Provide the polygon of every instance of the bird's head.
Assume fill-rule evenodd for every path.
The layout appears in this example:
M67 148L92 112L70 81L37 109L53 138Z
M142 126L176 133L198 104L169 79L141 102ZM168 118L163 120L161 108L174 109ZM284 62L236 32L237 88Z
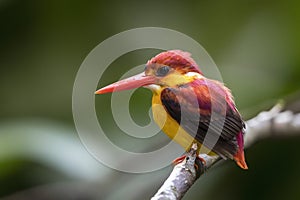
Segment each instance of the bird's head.
M193 80L202 76L202 73L198 67L196 63L191 57L190 53L177 50L171 50L169 51L163 52L157 55L147 62L144 72L120 81L114 83L100 89L95 92L95 94L101 94L110 92L127 90L137 88L142 86L150 89L154 91L158 90L164 87L173 87L187 83Z

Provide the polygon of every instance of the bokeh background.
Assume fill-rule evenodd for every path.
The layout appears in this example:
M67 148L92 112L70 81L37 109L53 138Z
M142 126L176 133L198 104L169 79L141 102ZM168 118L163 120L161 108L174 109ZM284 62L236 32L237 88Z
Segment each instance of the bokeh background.
M72 89L77 71L84 59L93 48L108 37L131 28L150 26L165 27L185 33L203 45L217 64L227 86L232 89L238 107L245 119L249 119L261 111L268 109L280 99L298 100L300 87L300 3L296 1L225 1L221 2L203 1L102 1L41 1L1 0L0 5L0 70L0 197L6 199L149 199L157 190L171 170L171 166L154 172L143 174L128 174L109 169L92 158L80 141L74 126L72 115ZM206 173L187 194L184 199L300 199L300 166L299 153L300 137L260 141L246 151L250 171L242 171L232 162L225 162ZM131 52L122 56L112 64L98 85L101 86L114 81L132 67L145 62L159 51L150 49ZM140 88L135 92L130 105L133 119L140 125L149 122L148 111L150 104L150 92ZM97 112L108 116L102 122L111 133L112 141L128 146L138 146L138 141L126 140L116 136L121 134L115 126L108 107L110 95L98 97L96 104ZM299 109L298 103L292 109Z

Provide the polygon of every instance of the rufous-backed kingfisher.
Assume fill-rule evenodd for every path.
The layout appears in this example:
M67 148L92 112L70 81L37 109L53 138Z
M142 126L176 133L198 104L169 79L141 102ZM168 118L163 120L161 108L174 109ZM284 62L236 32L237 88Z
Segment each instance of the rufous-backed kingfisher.
M96 91L95 94L100 94L137 88L142 86L153 91L152 105L152 109L154 120L165 133L188 151L194 141L200 146L202 145L211 150L211 154L217 154L225 159L227 158L235 160L238 166L244 169L248 169L244 155L244 145L243 138L245 125L236 107L230 90L220 82L205 77L194 60L191 57L190 53L179 50L171 50L160 53L147 62L144 72L134 76L109 85ZM214 141L212 148L207 145L210 141L204 141L208 133Z

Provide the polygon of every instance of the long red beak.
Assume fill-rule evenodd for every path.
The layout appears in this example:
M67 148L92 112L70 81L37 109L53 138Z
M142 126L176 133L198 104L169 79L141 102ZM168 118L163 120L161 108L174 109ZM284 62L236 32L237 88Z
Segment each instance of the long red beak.
M100 89L95 92L95 94L101 94L113 92L118 91L128 90L148 85L153 84L156 82L156 78L153 76L146 76L144 72L142 73L141 73L123 80L113 83Z

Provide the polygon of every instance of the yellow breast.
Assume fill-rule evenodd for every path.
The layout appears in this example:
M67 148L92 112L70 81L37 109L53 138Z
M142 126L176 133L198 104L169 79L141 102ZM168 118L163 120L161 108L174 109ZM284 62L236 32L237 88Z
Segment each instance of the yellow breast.
M152 108L153 116L155 121L165 134L169 136L172 139L179 144L186 150L190 149L191 145L196 142L197 142L199 146L199 150L201 148L201 154L202 153L208 153L209 151L207 148L201 147L201 143L198 142L179 125L166 111L162 104L160 97L160 94L161 90L153 93L152 104Z

